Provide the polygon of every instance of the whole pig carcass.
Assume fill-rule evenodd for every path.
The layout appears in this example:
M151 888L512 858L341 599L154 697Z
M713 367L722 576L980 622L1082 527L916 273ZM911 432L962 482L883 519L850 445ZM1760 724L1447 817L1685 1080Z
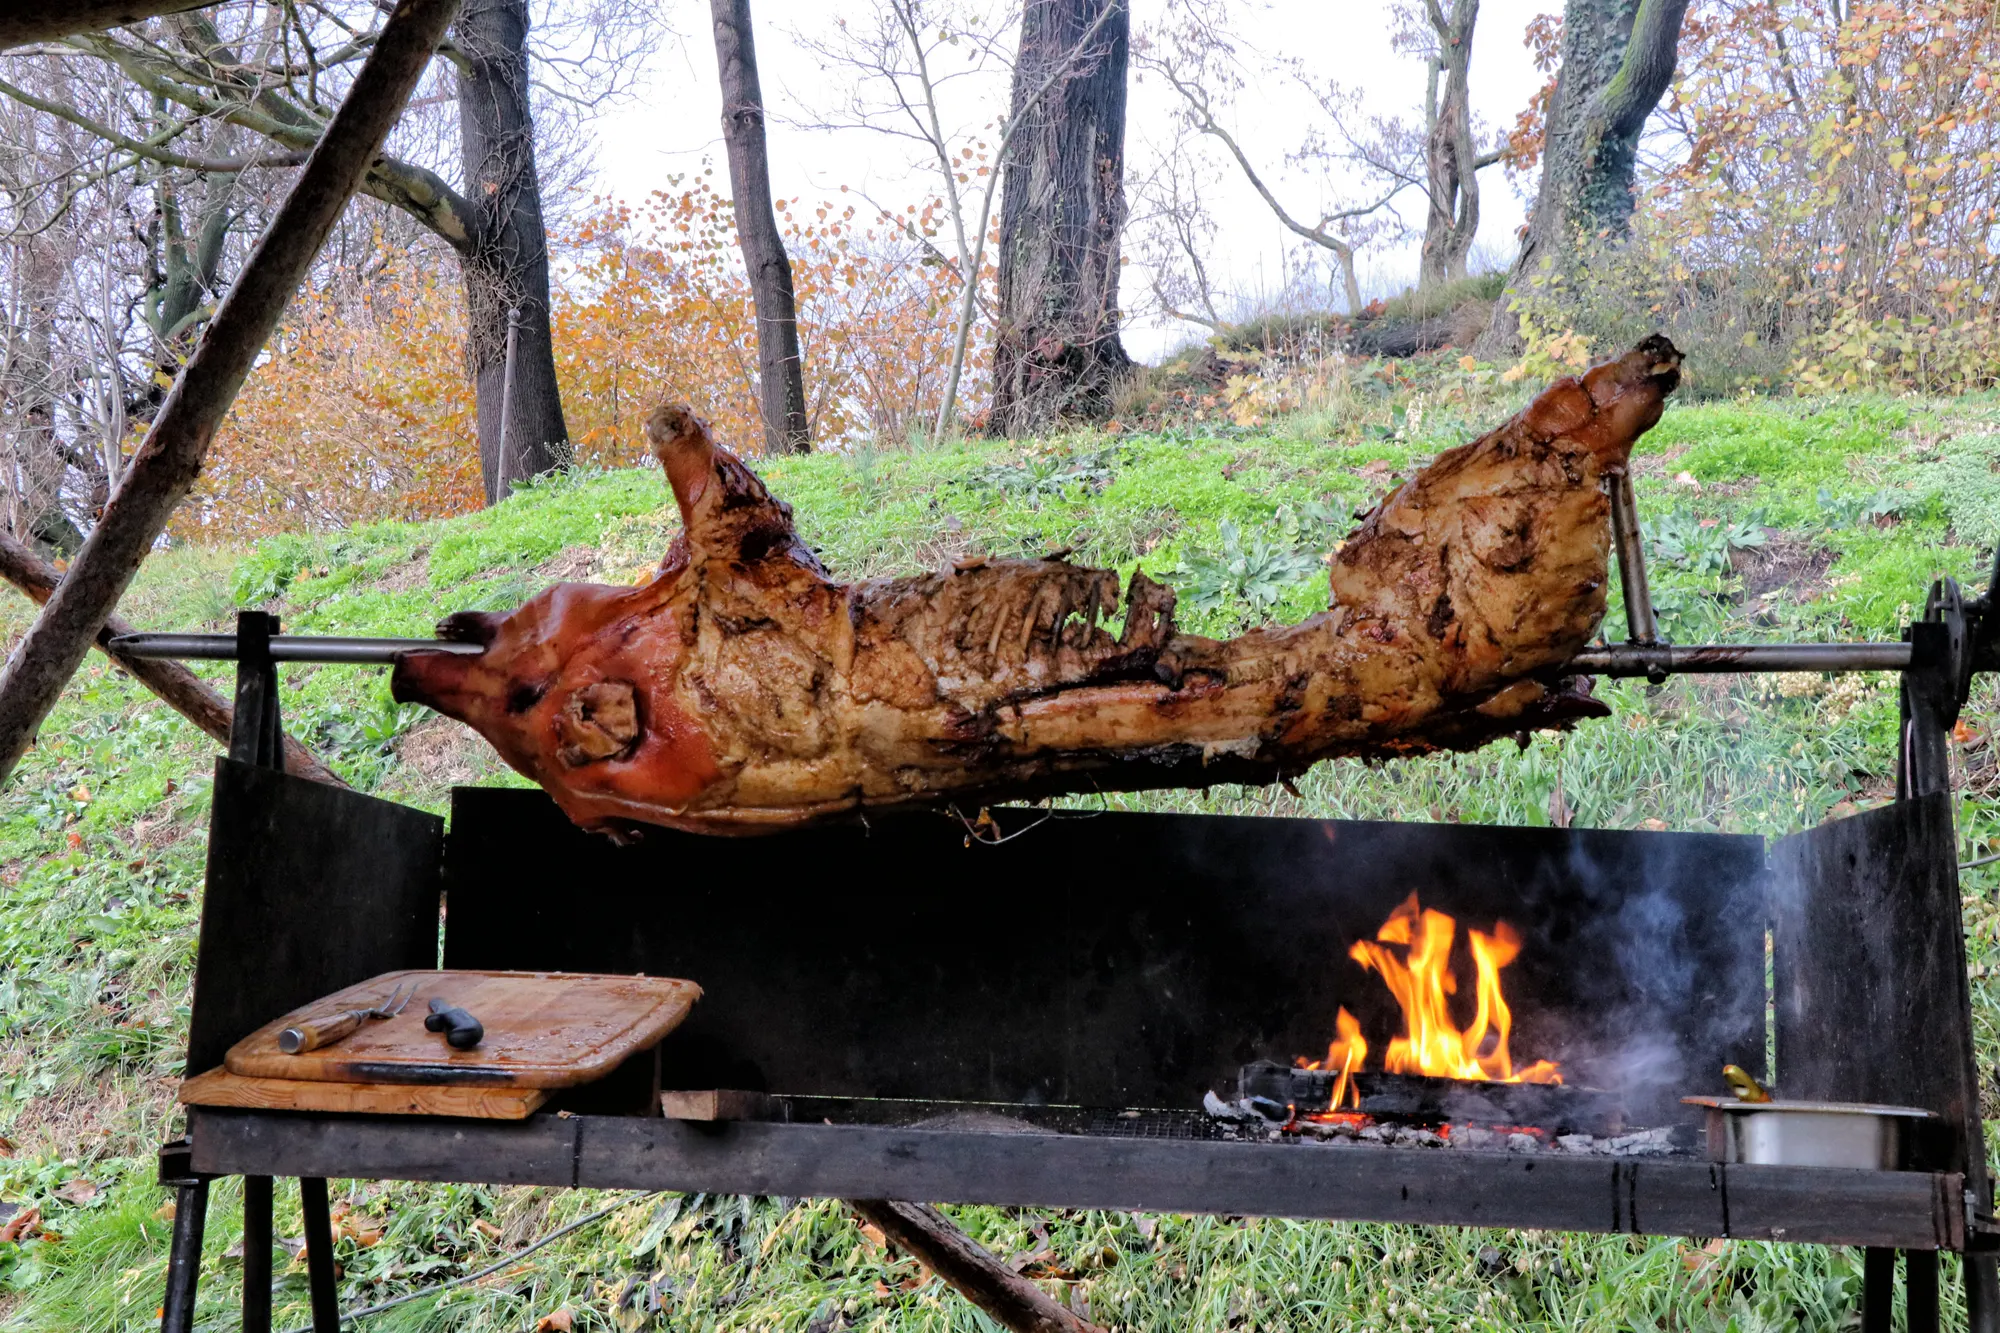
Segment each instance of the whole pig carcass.
M1678 383L1679 352L1655 335L1618 359L1557 382L1497 431L1442 455L1386 498L1330 557L1331 608L1295 626L1260 628L1221 642L1175 631L1171 590L1136 572L1124 590L1122 628L1104 627L1120 603L1117 575L1062 560L976 559L917 577L837 583L798 538L789 509L687 409L659 408L646 424L685 523L654 579L639 588L561 583L509 614L459 613L440 626L442 637L485 645L477 656L414 650L398 662L393 692L470 724L580 824L621 834L646 823L721 834L775 830L864 810L1089 792L1284 780L1333 755L1397 756L1480 744L1606 711L1563 666L1594 634L1605 611L1609 502L1602 489Z

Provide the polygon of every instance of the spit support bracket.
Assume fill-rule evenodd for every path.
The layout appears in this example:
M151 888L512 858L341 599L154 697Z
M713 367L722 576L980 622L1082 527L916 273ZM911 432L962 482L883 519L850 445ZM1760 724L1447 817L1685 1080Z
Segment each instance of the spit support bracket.
M1627 642L1588 647L1559 669L1564 675L1578 672L1617 677L1643 677L1656 686L1675 674L1891 671L1906 673L1912 687L1925 693L1932 714L1949 730L1970 694L1972 676L1979 671L2000 671L2000 544L1996 548L1986 593L1968 600L1954 580L1942 577L1931 586L1922 619L1905 629L1900 642L1816 643L1678 646L1661 640L1650 591L1634 489L1628 469L1606 475L1605 486L1610 503L1613 541L1627 617Z

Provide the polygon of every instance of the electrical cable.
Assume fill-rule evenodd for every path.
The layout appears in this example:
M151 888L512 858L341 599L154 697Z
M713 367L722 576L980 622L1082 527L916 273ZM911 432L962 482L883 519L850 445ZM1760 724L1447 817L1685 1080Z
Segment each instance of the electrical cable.
M449 1290L480 1280L513 1264L556 1241L619 1210L667 1192L655 1191L635 1194L566 1225L523 1248L481 1269L429 1287L406 1293L374 1305L340 1313L343 1324L369 1317L428 1296L439 1295ZM302 1326L287 1333L313 1333L311 1326Z

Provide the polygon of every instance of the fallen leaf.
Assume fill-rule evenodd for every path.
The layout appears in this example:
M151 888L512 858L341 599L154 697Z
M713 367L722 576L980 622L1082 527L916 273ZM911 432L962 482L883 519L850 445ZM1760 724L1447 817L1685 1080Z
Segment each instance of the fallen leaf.
M481 1218L473 1222L473 1229L490 1240L498 1241L503 1234L502 1229L488 1220Z
M860 1228L861 1233L870 1246L879 1250L884 1250L889 1247L885 1233L873 1223L864 1222Z
M10 1157L14 1155L17 1146L10 1140L0 1135L0 1158Z
M174 1220L177 1214L177 1201L170 1197L154 1214L155 1218L163 1221L170 1222Z
M38 1233L41 1220L40 1206L30 1205L16 1211L0 1225L0 1243L19 1242Z
M542 1317L534 1326L534 1333L571 1333L574 1323L574 1318L568 1307L563 1307L551 1314Z
M1021 1276L1031 1279L1070 1282L1078 1280L1080 1275L1076 1270L1058 1261L1052 1254L1045 1258L1039 1257L1017 1269Z
M66 1180L53 1191L55 1197L76 1207L86 1206L96 1199L101 1192L101 1187L94 1182L79 1177Z
M1656 818L1650 818L1640 822L1639 828L1651 831L1667 831L1669 826L1664 820Z

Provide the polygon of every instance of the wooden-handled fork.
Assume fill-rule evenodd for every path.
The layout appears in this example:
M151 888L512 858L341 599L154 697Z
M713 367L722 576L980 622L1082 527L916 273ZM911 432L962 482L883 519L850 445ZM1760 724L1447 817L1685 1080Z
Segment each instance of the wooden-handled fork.
M309 1017L283 1029L278 1036L279 1050L286 1054L301 1054L333 1044L345 1038L371 1019L389 1019L400 1013L417 991L416 982L397 986L383 1001L375 1005Z

